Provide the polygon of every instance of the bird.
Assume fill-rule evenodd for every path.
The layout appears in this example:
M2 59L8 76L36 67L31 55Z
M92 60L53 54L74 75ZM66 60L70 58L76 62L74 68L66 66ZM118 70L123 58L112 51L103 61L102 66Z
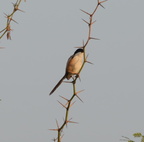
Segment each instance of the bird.
M74 53L74 54L70 56L67 62L64 76L60 79L60 80L52 90L49 95L51 95L61 84L65 78L68 80L74 75L78 75L79 72L84 62L84 49L82 48L78 48Z

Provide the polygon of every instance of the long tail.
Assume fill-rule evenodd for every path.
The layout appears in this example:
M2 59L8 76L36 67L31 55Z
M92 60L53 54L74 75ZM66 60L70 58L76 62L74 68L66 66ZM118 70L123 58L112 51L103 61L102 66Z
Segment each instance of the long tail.
M65 78L65 74L62 78L56 85L50 93L49 95L51 95L60 85Z

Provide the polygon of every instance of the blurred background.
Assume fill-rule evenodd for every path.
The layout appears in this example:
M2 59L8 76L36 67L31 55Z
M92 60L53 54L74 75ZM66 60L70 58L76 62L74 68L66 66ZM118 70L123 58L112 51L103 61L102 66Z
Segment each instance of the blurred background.
M92 13L97 3L97 0L75 0L71 1L63 0L62 1L50 0L32 1L28 0L20 4L20 9L25 11L25 13L20 12L16 12L13 18L19 23L12 22L11 27L13 30L11 33L12 40L7 40L5 35L0 41L0 47L6 47L0 50L0 142L37 142L41 141L45 142L50 141L57 136L57 133L49 130L50 129L56 128L56 118L60 125L63 121L65 110L58 104L57 100L64 102L58 95L62 95L69 98L72 92L72 88L71 84L63 83L52 96L49 96L50 91L64 74L67 60L76 49L72 47L82 46L82 40L86 41L88 30L88 26L81 20L90 18L79 9ZM86 64L81 73L81 83L78 79L77 86L78 91L84 89L85 91L79 94L84 103L81 103L77 98L75 105L71 108L70 117L74 121L78 122L78 124L69 124L64 131L63 141L81 141L85 142L89 141L114 142L119 141L123 135L133 139L132 133L139 132L144 133L143 121L144 117L143 111L144 105L144 49L144 27L143 8L144 0L109 0L102 5L106 8L104 9L100 6L94 17L96 21L92 29L92 36L101 39L97 41L91 40L86 51L89 56L88 60L95 65ZM6 24L6 18L4 18L4 13L8 14L12 13L14 0L5 0L0 2L0 29L2 30Z

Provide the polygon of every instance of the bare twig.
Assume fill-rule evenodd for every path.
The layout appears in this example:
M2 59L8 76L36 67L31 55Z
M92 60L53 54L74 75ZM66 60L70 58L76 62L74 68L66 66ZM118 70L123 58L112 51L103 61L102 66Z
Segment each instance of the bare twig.
M87 57L89 56L86 56L86 49L85 51L87 44L88 46L89 41L93 39L95 40L99 40L97 38L91 37L92 27L92 25L97 21L93 21L93 17L97 10L99 6L103 7L104 8L102 4L103 3L107 1L100 1L98 0L97 4L93 12L91 13L89 13L81 9L81 11L88 15L89 17L89 21L85 21L87 20L82 19L88 26L88 34L86 42L83 41L83 46L81 47L77 47L79 48L83 48L84 50L84 61L82 66L78 74L75 78L74 77L72 82L68 82L71 83L72 83L73 87L73 93L70 99L69 100L61 96L63 99L67 101L66 105L63 105L61 102L57 101L66 109L65 116L63 124L59 127L58 128L58 129L51 129L55 131L56 130L58 133L57 139L54 139L58 141L56 142L61 142L62 134L64 127L67 126L67 123L76 123L74 122L69 120L69 111L70 107L75 103L72 103L73 99L76 97L77 97L82 101L78 95L78 93L82 92L84 90L77 92L76 89L76 82L79 77L79 75L83 68L85 64L85 63L89 63L92 64L91 62L87 61Z
M21 5L22 0L17 0L16 3L11 3L13 4L13 8L12 13L8 15L4 13L6 20L7 18L6 27L1 30L0 32L1 36L0 34L0 39L2 39L2 38L6 33L7 35L7 39L11 39L11 33L12 29L9 27L11 27L11 23L12 21L16 23L18 22L13 19L14 14L18 11L25 12L20 9L19 10L20 3ZM27 1L25 0L24 0L25 2Z

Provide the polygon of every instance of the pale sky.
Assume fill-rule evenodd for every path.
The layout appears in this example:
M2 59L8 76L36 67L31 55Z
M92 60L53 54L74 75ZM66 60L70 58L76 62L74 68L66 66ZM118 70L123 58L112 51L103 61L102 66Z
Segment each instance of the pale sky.
M0 142L50 142L53 138L57 136L57 133L49 130L57 127L55 122L56 118L60 124L63 120L65 110L58 104L57 100L63 102L59 95L69 98L72 91L72 85L63 83L52 96L49 96L50 91L64 74L66 62L76 49L72 47L82 46L82 41L86 40L88 27L81 19L88 20L88 16L79 10L82 9L89 12L93 11L96 5L96 0L71 0L73 1L64 0L60 1L50 0L33 1L27 0L27 2L22 2L20 8L26 12L24 13L19 12L15 14L14 19L19 23L12 23L12 40L7 41L5 36L0 42L0 47L6 47L0 50L0 132ZM69 124L68 128L64 129L64 137L62 142L70 141L85 142L119 142L122 136L133 138L132 134L136 132L140 132L144 134L144 129L143 125L144 119L144 115L143 111L144 105L144 27L144 20L143 16L144 10L144 0L108 0L104 5L105 9L99 7L94 19L96 22L93 26L93 36L101 40L90 42L86 49L87 54L89 54L89 60L95 65L86 64L81 73L81 82L77 80L77 90L86 90L79 95L84 103L82 103L75 97L76 103L71 109L70 114L70 118L75 121L79 124ZM6 20L3 13L11 14L12 8L11 0L2 0L0 3L0 29L4 28Z

